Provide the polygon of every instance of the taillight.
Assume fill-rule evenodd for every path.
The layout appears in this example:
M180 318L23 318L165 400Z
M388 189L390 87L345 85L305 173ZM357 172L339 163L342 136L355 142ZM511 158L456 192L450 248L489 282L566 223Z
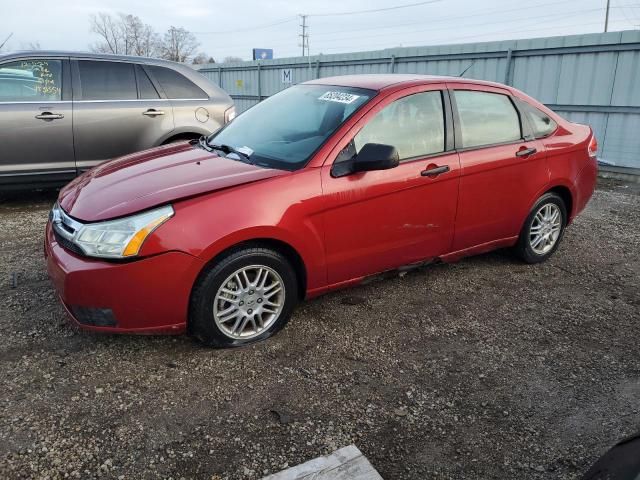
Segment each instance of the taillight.
M225 124L230 122L234 119L236 115L235 106L233 106L226 110L224 114L224 118Z
M588 148L588 153L589 157L594 158L597 156L598 146L598 144L595 136L593 135L592 135Z

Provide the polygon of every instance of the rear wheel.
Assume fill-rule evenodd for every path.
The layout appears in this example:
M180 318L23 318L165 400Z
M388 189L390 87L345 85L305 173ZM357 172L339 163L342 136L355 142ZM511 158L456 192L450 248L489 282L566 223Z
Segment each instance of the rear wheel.
M266 248L241 248L231 252L211 267L202 275L195 288L192 296L189 321L191 333L205 344L218 347L228 347L239 346L265 339L284 327L294 309L298 296L296 275L290 264L284 256L277 252Z
M535 204L526 220L522 230L515 250L519 257L528 263L538 263L544 261L550 257L558 247L562 239L566 223L567 215L565 203L561 197L555 193L550 192L543 195Z

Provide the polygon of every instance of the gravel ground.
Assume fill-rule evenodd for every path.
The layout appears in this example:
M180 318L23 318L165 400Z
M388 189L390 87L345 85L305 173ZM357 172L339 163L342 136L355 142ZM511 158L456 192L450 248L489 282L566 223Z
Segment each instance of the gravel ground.
M505 252L490 253L451 265L437 265L394 278L328 295L301 305L286 329L265 343L228 351L205 349L187 337L100 336L79 332L67 323L46 276L42 253L42 232L54 193L3 198L0 203L0 390L0 478L255 479L355 442L385 479L576 479L609 446L640 428L640 188L610 182L600 186L588 208L568 231L561 248L549 262L536 266L524 266ZM12 273L18 273L16 289L12 285Z

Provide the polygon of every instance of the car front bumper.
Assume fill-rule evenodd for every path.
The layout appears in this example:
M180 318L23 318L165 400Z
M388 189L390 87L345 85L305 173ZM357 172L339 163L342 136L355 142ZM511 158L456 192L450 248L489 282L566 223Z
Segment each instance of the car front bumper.
M84 329L109 333L174 334L182 333L186 330L190 292L204 264L201 260L185 253L174 251L126 262L111 262L79 256L65 249L56 241L50 223L47 223L44 247L48 273L56 291L69 315L75 324Z

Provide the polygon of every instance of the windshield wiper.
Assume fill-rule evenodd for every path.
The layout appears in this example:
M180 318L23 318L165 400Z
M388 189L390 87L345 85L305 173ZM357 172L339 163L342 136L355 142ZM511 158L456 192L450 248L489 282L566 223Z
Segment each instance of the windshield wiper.
M202 137L209 150L217 150L222 151L225 155L225 159L229 154L233 153L240 157L246 159L247 163L251 163L250 155L237 149L225 144L212 144L207 141L206 137Z
M213 150L209 145L206 136L201 136L198 140L198 144L204 149L208 151L212 151Z

